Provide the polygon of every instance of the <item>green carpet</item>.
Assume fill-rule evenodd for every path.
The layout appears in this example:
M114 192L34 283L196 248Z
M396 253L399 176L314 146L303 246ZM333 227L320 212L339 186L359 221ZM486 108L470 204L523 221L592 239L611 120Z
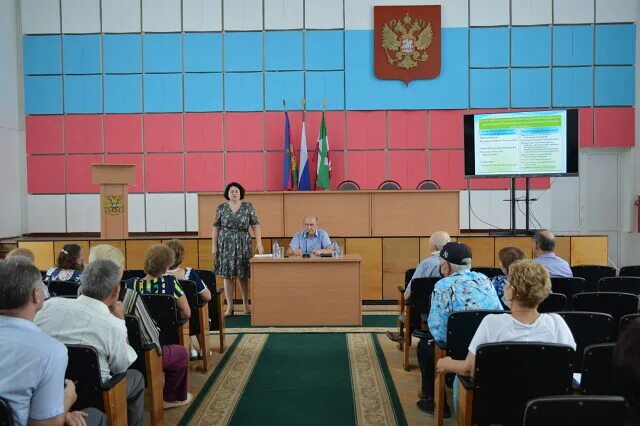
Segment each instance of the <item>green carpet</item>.
M377 315L368 315L366 314L362 316L363 320L362 327L397 327L397 323L398 313L389 313L391 314ZM230 329L243 328L251 328L251 315L235 315L231 317L225 318L225 327Z

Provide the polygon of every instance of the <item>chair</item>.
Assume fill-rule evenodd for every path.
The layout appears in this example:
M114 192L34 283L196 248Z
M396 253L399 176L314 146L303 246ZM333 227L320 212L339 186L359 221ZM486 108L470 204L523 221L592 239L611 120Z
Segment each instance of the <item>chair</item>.
M631 266L625 266L620 268L619 272L619 276L631 276L640 277L640 265L635 265Z
M525 408L528 400L542 396L557 395L565 395L571 393L572 371L575 352L571 347L565 345L515 342L485 344L478 346L476 353L474 378L460 377L458 388L458 424L471 425L487 425L492 424L515 425L522 424Z
M208 304L200 299L195 282L188 280L178 280L188 300L191 311L191 315L189 323L189 331L190 336L196 336L202 353L203 364L203 368L205 372L209 370L209 319Z
M552 288L552 292L555 293L563 294L567 297L568 309L570 309L573 295L584 292L586 285L586 280L581 277L565 278L567 277L552 277L551 280Z
M102 410L108 418L110 426L127 426L127 406L125 373L113 375L111 379L104 383L102 382L98 355L93 347L85 345L66 345L68 352L68 363L65 378L75 382L77 399L71 411L92 407Z
M50 281L45 281L50 295L51 297L62 296L77 296L78 293L79 283L72 282L66 281L60 281L52 280Z
M636 313L632 314L628 314L621 317L618 327L618 335L621 335L629 324L634 321L640 319L640 313Z
M123 275L121 279L123 280L127 280L133 278L138 278L143 279L146 275L146 273L142 270L136 270L130 269L132 270L127 270L123 271Z
M419 183L416 189L421 190L435 190L440 189L440 186L436 181L427 179Z
M576 388L584 394L597 395L621 395L621 389L615 378L613 362L613 354L616 343L606 343L604 344L596 344L588 346L584 349L583 368L579 383Z
M524 426L548 426L563 423L565 419L570 419L571 426L586 426L599 425L620 426L624 424L626 413L629 405L622 397L600 396L586 396L569 395L565 396L553 396L533 399L528 402L525 411Z
M337 189L340 190L360 190L360 186L355 182L350 180L345 180L338 185Z
M2 399L0 399L0 426L11 426L13 425L13 421L10 408L6 402Z
M127 329L128 339L129 344L136 352L138 357L129 368L138 370L143 374L148 395L151 402L151 424L155 425L162 424L164 420L163 397L163 381L162 358L153 344L144 345L142 340L139 321L137 317L132 315L125 315L125 321Z
M576 357L574 365L574 372L578 373L582 371L583 354L586 347L595 344L615 342L615 325L612 316L608 314L595 312L559 312L558 314L564 319L572 333L576 344Z
M556 293L550 293L548 297L538 306L538 311L541 313L548 313L565 311L567 308L567 298L564 294Z
M484 274L486 276L490 279L500 275L504 275L504 274L500 268L490 267L476 267L472 268L472 272L473 271Z
M615 277L617 273L616 269L612 267L600 265L580 265L571 267L574 277L578 277L585 278L587 283L584 291L589 292L597 291L597 284L600 279L606 277Z
M391 180L385 180L379 185L377 189L380 190L400 190L402 189L400 185L395 181Z
M219 353L223 353L225 349L224 317L222 314L222 304L221 295L223 292L223 288L216 288L216 278L212 271L206 270L197 270L196 272L198 273L211 293L212 297L208 304L209 320L209 331L219 331Z
M150 315L154 320L160 329L160 341L161 345L179 344L186 347L187 351L189 350L189 320L178 320L178 314L175 300L172 295L145 294L140 296L144 303Z
M600 279L598 283L598 291L611 292L620 292L629 293L637 295L640 295L640 276L636 277L628 276L622 276L620 277L608 277Z
M598 292L594 293L584 293L573 295L573 310L579 311L600 312L610 314L613 318L615 328L622 317L628 314L637 313L638 307L638 296L626 293L606 292Z

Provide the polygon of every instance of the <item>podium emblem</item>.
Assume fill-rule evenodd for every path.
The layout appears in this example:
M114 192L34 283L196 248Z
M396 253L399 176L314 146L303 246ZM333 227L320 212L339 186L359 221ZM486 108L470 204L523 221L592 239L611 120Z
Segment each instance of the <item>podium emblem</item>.
M115 194L106 195L105 199L106 198L104 206L105 212L112 215L117 215L123 212L124 206L123 200L121 195Z

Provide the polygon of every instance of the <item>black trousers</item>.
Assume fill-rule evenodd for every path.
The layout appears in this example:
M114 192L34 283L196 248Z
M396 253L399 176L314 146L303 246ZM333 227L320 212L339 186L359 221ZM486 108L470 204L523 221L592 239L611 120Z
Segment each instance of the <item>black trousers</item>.
M427 399L433 398L434 394L434 385L435 353L434 342L433 338L421 338L417 347L417 352L418 360L421 372L422 381L421 388Z

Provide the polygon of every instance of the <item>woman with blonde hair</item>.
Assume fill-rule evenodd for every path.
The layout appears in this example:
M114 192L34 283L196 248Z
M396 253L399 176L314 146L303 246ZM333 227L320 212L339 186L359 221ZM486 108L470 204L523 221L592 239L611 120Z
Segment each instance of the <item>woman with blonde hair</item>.
M202 279L194 268L180 266L183 262L185 253L185 248L181 241L177 239L173 239L166 242L165 245L173 251L175 259L173 263L167 271L167 275L172 275L180 280L188 280L194 282L200 299L204 302L207 302L211 300L211 293Z

